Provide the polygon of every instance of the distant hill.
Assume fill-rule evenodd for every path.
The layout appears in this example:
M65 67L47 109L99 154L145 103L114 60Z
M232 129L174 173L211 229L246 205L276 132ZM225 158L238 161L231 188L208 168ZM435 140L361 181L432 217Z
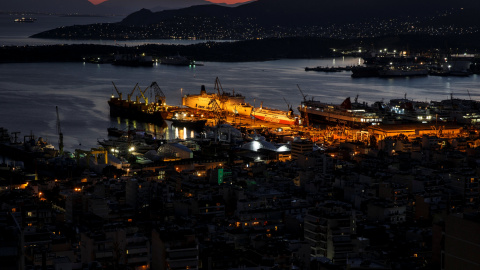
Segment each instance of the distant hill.
M196 5L201 5L210 4L212 3L205 0L134 0L136 1L128 0L109 0L99 4L98 7L109 11L116 14L124 14L126 15L141 9L148 9L154 11L158 11L175 9L179 9Z
M393 4L389 1L379 0L339 0L335 1L307 0L259 0L236 7L227 7L222 9L215 5L205 5L166 11L155 12L143 18L133 14L127 17L122 23L127 24L142 24L158 22L177 16L202 16L207 17L223 15L241 18L255 18L257 23L267 25L295 26L300 25L322 25L354 22L374 18L417 17L424 17L451 10L458 10L462 8L472 14L480 14L480 1L462 0L455 1L433 0L405 0L397 4ZM474 16L471 23L478 24L478 16Z
M88 14L98 14L102 13L100 8L97 7L91 3L87 0L67 0L69 1L61 0L16 0L12 1L2 1L0 7L0 11L5 12L23 12L46 13L54 13L69 14L73 13Z

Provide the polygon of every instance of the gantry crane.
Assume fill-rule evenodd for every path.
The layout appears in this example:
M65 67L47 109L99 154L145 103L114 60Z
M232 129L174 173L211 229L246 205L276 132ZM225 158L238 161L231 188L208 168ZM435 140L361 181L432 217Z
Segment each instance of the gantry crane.
M166 105L166 98L163 92L155 81L151 83L150 88L152 88L154 91L155 99L155 103L158 103L160 106L165 105Z
M59 137L59 155L63 155L63 146L64 148L63 139L63 134L61 130L60 121L59 117L58 106L56 106L56 113L57 117L56 124L57 133Z
M217 125L225 121L226 120L225 111L222 110L215 99L212 99L209 103L208 105L209 109L213 111L215 118L216 123L215 124Z

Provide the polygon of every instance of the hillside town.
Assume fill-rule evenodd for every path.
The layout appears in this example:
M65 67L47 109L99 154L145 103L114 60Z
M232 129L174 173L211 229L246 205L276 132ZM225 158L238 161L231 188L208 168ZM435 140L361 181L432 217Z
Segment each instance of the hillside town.
M306 125L305 121L288 127L238 115L227 115L224 119L208 124L191 139L181 135L173 140L160 139L146 131L109 129L109 139L99 142L101 147L88 150L63 151L63 142L59 139L59 149L32 134L23 137L16 132L1 128L0 154L3 158L0 173L0 258L4 269L329 269L466 269L479 263L475 237L480 225L477 213L480 200L479 180L480 140L475 118L469 123L443 122L429 118L428 122L403 122L357 127L348 124Z

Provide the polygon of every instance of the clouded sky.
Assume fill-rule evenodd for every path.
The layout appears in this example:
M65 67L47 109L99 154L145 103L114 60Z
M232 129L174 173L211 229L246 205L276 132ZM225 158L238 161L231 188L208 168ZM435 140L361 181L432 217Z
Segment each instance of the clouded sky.
M208 0L209 2L216 3L222 3L233 4L237 3L246 2L250 0ZM90 2L94 4L98 4L107 0L89 0Z

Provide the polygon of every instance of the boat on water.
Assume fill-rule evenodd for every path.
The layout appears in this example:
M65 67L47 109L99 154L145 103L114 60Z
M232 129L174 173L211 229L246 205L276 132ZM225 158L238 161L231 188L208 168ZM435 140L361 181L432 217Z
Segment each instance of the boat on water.
M373 110L369 108L366 104L358 103L356 98L353 106L349 96L339 105L329 104L314 100L304 100L301 104L298 109L305 122L321 124L328 123L345 124L351 126L360 126L376 124L382 122L382 118Z
M202 117L204 116L202 115L196 115L191 113L191 112L184 110L178 110L180 111L176 111L169 113L169 117L166 119L172 122L172 126L177 127L184 127L197 130L202 129L204 128L207 121L207 119Z
M259 120L287 125L298 125L299 121L298 116L295 116L292 109L285 111L273 109L264 108L261 106L260 108L256 108L252 113L253 117Z
M24 17L20 18L16 18L14 21L14 22L25 23L32 23L36 21L38 19L34 18L29 18Z
M136 67L140 66L147 67L152 67L154 62L153 63L153 58L154 57L143 54L138 55L136 54L116 54L112 63L113 65L124 66L129 66Z
M115 127L109 127L111 128L107 128L108 136L119 137L120 137L126 134L128 132L119 129Z
M184 56L182 56L179 54L176 55L164 57L160 59L160 63L166 65L186 66L200 66L204 64L199 64L197 63L193 60L191 60Z
M239 115L250 116L253 110L253 106L245 102L245 98L244 96L233 91L232 93L224 91L218 78L218 76L215 81L215 87L216 93L207 93L204 85L201 86L200 94L187 94L182 97L182 105L194 109L210 111L214 111L215 109L219 109L226 112ZM213 102L217 104L218 108L214 106Z
M170 107L166 105L165 96L156 82L152 82L152 84L143 91L139 88L137 83L131 93L127 95L127 100L122 99L122 93L117 88L113 82L112 83L119 97L112 96L108 102L110 109L110 116L115 117L120 117L137 120L142 122L160 124L164 125L164 120L168 114L168 110ZM155 100L150 102L148 100L146 92L150 88L154 93ZM137 90L138 92L136 100L132 100L133 93ZM140 102L140 97L142 97L144 101Z
M328 67L318 66L316 67L305 67L305 71L314 71L331 72L340 72L344 70L347 70L347 68L333 67Z
M418 76L427 76L428 74L428 70L425 66L417 65L388 65L390 66L386 66L378 71L379 76L382 77L397 77Z
M353 78L372 77L378 77L379 75L379 70L382 68L379 66L355 66L351 68L352 73L351 77Z
M202 129L205 127L207 120L205 119L171 119L172 123L172 126L177 127L184 127L196 130Z

